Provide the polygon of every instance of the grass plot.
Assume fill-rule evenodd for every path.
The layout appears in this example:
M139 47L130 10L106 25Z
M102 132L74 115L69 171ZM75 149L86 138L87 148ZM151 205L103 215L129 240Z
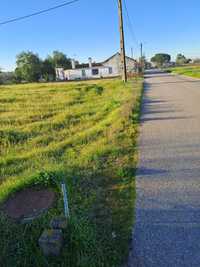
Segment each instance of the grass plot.
M24 187L38 185L43 187L51 186L60 194L56 184L63 179L67 182L71 216L68 231L65 235L66 244L61 257L57 259L51 258L47 259L43 257L37 243L39 237L43 229L48 227L50 218L62 212L62 201L60 197L54 208L31 224L23 225L18 225L10 221L1 212L0 217L0 266L11 267L33 266L38 267L56 266L75 267L117 267L128 254L128 242L130 238L133 221L133 216L135 193L134 173L137 160L136 145L138 117L142 87L142 81L129 81L126 85L118 80L106 80L71 83L30 84L9 86L0 86L0 199L1 203L12 193Z
M200 66L186 66L184 67L180 67L172 68L169 70L173 73L187 76L195 78L200 78Z

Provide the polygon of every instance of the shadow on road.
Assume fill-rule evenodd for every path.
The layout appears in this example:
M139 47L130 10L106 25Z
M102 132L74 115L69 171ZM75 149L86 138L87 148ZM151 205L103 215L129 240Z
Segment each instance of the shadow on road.
M142 116L139 123L143 123L151 121L156 121L175 120L181 120L194 118L191 116L177 116L177 112L182 112L182 110L175 109L172 101L171 100L153 99L149 98L146 93L149 89L150 91L153 84L147 83L145 83L144 90L144 95L142 105Z
M194 118L191 116L168 116L166 117L155 117L147 118L143 118L139 121L142 123L150 121L157 121L172 120L181 120Z
M163 84L181 84L190 83L188 84L193 83L198 83L196 84L200 83L200 80L183 80L179 81L172 81L174 82L166 81L162 82L150 83L150 85L154 85L152 86ZM166 75L165 76L166 78Z
M137 171L137 175L142 175L140 176L149 175L163 174L167 173L167 170L157 169L153 169L142 167L140 168L138 168Z
M157 73L152 75L151 73L150 75L146 74L144 76L145 79L148 79L158 77L170 77L173 75L169 73Z

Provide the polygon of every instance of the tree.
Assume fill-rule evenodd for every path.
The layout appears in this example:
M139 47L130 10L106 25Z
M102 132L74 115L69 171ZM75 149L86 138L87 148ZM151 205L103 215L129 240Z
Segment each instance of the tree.
M41 77L41 73L42 67L41 60L40 60L38 55L28 51L29 52L24 52L20 53L17 57L16 63L17 67L15 71L15 75L17 80L21 81L24 80L28 82L38 82Z
M160 53L158 54L157 54L153 57L151 58L151 62L155 63L158 67L162 67L165 63L169 63L171 59L171 56L168 54Z
M16 83L21 83L22 79L23 81L22 76L21 69L20 68L16 68L15 71L15 79Z
M188 59L182 54L178 54L176 58L176 64L180 65L183 64L187 64L188 63Z
M0 84L4 83L3 82L2 75L1 76L2 72L0 67Z
M15 81L15 77L13 72L1 72L0 70L0 84L13 84Z
M54 51L52 55L53 56L49 56L48 59L52 64L55 67L53 68L60 67L61 67L65 69L69 69L72 68L71 61L71 59L69 58L63 53L59 51Z
M55 69L53 64L51 60L49 59L51 58L49 58L45 59L42 63L42 77L45 81L49 82L47 81L54 81L56 76Z

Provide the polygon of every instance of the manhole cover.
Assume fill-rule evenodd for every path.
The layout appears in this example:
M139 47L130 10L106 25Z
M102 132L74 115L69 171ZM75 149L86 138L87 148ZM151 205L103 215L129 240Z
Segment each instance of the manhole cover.
M55 193L49 189L45 189L39 190L29 188L18 192L13 196L6 201L3 206L3 210L7 215L7 216L16 221L24 223L32 221L34 219L39 216L50 208L53 204L55 200Z

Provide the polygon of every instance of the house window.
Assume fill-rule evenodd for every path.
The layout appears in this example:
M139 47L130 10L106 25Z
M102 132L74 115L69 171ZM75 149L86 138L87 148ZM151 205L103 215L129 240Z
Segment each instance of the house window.
M112 74L113 72L112 67L109 67L109 74Z
M92 69L92 75L98 75L99 73L99 69Z

